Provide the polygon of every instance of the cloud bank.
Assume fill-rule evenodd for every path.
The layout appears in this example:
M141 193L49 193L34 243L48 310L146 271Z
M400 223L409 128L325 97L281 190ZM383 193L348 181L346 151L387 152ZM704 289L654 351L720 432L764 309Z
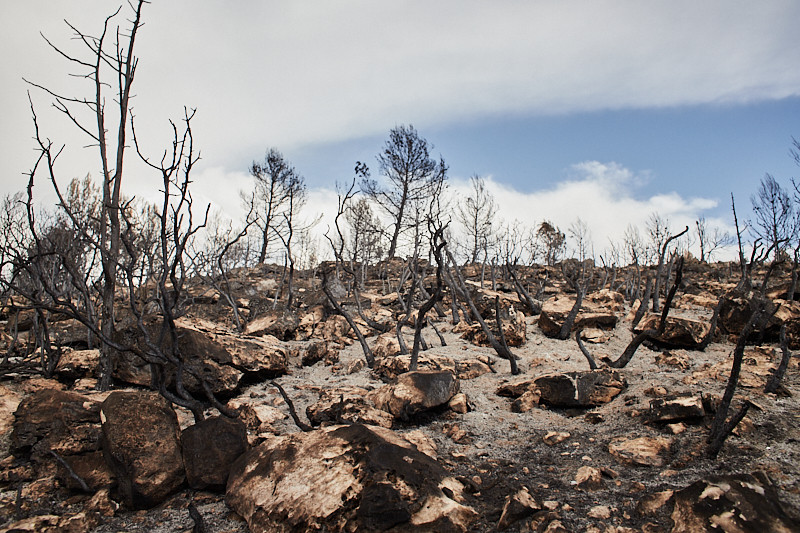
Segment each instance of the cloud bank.
M243 0L234 4L173 0L146 5L138 46L139 62L134 103L140 135L160 147L169 141L166 117L180 117L184 105L200 108L194 125L208 165L233 168L270 145L288 149L379 134L395 123L411 123L424 128L493 115L535 115L613 109L665 107L704 103L744 103L800 95L800 33L796 31L800 4L791 0L768 0L763 2L666 0L647 2L629 0L534 2L461 0L381 2L365 0L291 2ZM5 4L3 14L15 22L0 38L6 54L0 89L3 109L1 158L5 169L4 185L21 182L20 174L32 165L30 116L22 76L69 93L81 80L66 79L67 66L38 36L40 30L68 50L77 49L63 18L94 34L110 10L106 0L84 0L66 3L32 0ZM51 114L44 95L34 93L47 135L74 148L86 144ZM79 157L64 157L70 177L98 171Z

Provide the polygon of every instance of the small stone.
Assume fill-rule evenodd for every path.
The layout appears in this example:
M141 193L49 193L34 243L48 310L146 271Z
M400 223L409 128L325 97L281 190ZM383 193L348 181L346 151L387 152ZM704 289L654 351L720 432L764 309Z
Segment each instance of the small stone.
M555 445L564 441L570 438L571 434L566 432L560 432L550 431L543 437L543 441L547 444L551 446Z
M669 424L666 426L669 431L674 435L680 434L685 432L687 428L686 428L685 424L681 423L676 423L674 424Z
M668 450L671 444L669 439L662 437L641 437L630 439L622 437L612 440L608 447L609 453L615 457L623 463L647 466L661 466L664 461L662 454Z
M575 478L576 486L589 489L596 489L602 486L602 474L599 469L589 466L583 466L579 468Z
M511 404L511 411L517 413L524 413L530 411L537 406L538 406L540 398L540 394L538 390L534 389L535 390L529 390L524 393Z
M467 396L463 393L457 393L448 403L448 407L454 412L461 414L466 414L470 410Z
M657 512L660 509L672 498L674 491L670 490L663 491L647 495L639 499L636 509L639 514L643 516Z
M611 511L609 507L604 505L598 505L591 508L588 513L588 516L592 518L605 520L611 517Z
M502 514L498 523L498 529L505 529L515 522L527 517L542 509L542 507L529 492L527 488L523 487L512 496L508 496L505 503Z

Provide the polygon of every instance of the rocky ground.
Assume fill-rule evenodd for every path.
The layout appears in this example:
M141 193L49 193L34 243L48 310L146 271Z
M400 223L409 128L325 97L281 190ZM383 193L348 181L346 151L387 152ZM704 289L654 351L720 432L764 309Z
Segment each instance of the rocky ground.
M286 340L265 336L277 329L252 317L247 335L234 335L223 306L213 299L189 312L182 324L224 348L231 362L218 365L235 370L233 387L224 390L248 429L249 459L235 462L227 487L189 488L184 480L153 506L132 510L110 478L89 490L76 489L52 455L39 445L49 438L48 448L69 459L78 447L81 453L100 453L102 438L85 438L82 445L74 427L92 424L100 432L100 411L110 418L109 394L91 391L93 368L76 364L58 374L58 380L8 374L0 384L0 526L2 531L191 531L197 523L191 515L198 512L208 532L334 530L599 531L800 531L800 417L798 359L793 357L778 394L765 394L762 389L782 353L775 339L747 347L734 405L753 404L716 459L705 455L713 412L728 379L736 336L721 331L705 350L643 344L625 369L587 373L589 366L572 336L566 341L545 336L538 316L517 316L517 331L525 335L512 347L522 374L512 376L508 361L499 359L492 349L464 339L464 328L431 313L447 345L444 347L430 327L424 333L431 348L423 353L419 369L449 376L421 393L446 398L419 407L405 390L403 357L397 355L393 334L367 339L379 357L374 369L367 368L360 345L337 316L315 315L312 304L291 327L307 334L288 335ZM47 422L26 420L37 428L24 447L22 400L54 388L79 393L87 410L97 415L69 429L70 445L54 441ZM616 326L583 331L595 359L617 359L632 338L630 304L608 292L587 303L585 314L593 310L615 316ZM716 299L737 281L715 282L689 274L671 315L707 324ZM399 311L376 287L369 313L392 320ZM281 385L304 423L318 428L303 432L294 421L273 380ZM263 504L264 485L276 500L283 498L285 509L253 511ZM594 380L586 389L564 402L566 381ZM307 518L327 505L348 507L329 521ZM177 424L184 433L193 423L191 413L177 408ZM361 422L378 429L343 429L342 423ZM255 480L261 464L272 464L273 472ZM118 390L144 390L118 380ZM401 456L410 470L401 465L384 470ZM423 514L439 513L433 522L424 522ZM511 307L516 295L502 294ZM346 485L341 493L326 486ZM571 297L554 289L550 296ZM278 480L267 479L282 467ZM377 457L376 450L393 450Z

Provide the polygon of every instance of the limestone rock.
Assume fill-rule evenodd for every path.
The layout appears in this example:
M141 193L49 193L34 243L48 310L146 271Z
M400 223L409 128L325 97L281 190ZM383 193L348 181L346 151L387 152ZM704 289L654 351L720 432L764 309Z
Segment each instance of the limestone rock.
M91 350L74 350L63 353L55 369L55 373L62 379L73 380L85 377L98 376L99 367L100 353L99 349Z
M115 476L105 459L102 451L95 451L77 455L67 455L62 458L78 476L85 482L89 489L96 491L109 486L114 482ZM69 488L75 490L81 490L82 488L78 482L66 469L59 465L58 476L62 483Z
M512 383L509 383L499 386L495 393L499 396L513 398L517 398L529 390L538 390L534 380L525 380Z
M538 406L541 398L541 395L538 389L533 389L525 392L518 398L512 402L511 408L511 412L522 413L530 411L535 407Z
M512 524L533 514L538 511L542 510L542 504L534 498L525 486L514 494L507 496L505 502L502 513L497 526L499 530L503 530L507 528Z
M663 454L670 449L672 441L664 437L642 437L634 438L621 437L613 439L608 446L609 453L624 463L647 466L662 466L664 462Z
M547 444L551 446L562 442L569 438L570 438L571 434L567 432L562 432L550 431L543 436L543 441Z
M654 421L661 422L674 422L682 420L702 418L705 414L701 396L667 396L669 397L657 398L650 401L649 417Z
M400 353L400 347L396 335L393 333L385 333L380 335L376 338L374 346L372 348L374 357L377 359L381 359L385 358L388 359Z
M247 450L247 430L241 421L219 416L206 419L187 428L182 432L180 440L183 460L186 472L186 478L190 487L197 490L207 489L212 490L224 490L232 464L240 456Z
M43 389L32 394L23 400L17 408L11 438L12 450L16 453L30 453L41 458L45 457L50 460L49 451L53 450L60 455L73 455L100 450L99 405L88 398L77 393L50 389Z
M227 504L246 520L252 532L279 531L383 531L394 527L403 531L466 531L477 516L475 511L461 503L463 487L438 463L390 430L356 424L344 426L333 426L310 432L292 434L265 441L238 460L234 466L228 484L226 498Z
M252 338L248 338L232 335L217 335L214 340L228 351L231 357L231 366L250 374L254 374L264 378L273 378L285 375L288 371L288 361L292 351L274 336L268 335Z
M120 493L125 503L132 508L147 508L158 504L181 485L185 478L179 437L180 433L177 416L171 405L156 392L113 392L102 404L101 413L103 440L103 451L117 478Z
M484 361L477 358L475 359L467 359L454 362L456 375L460 380L465 380L474 379L488 373L492 372L491 366Z
M324 340L315 340L310 342L304 349L301 361L303 366L312 366L318 362L323 361L329 365L338 361L339 359L338 351L332 348L328 342Z
M800 523L785 512L775 487L764 473L756 472L752 474L714 476L694 483L688 487L674 494L675 505L672 517L674 524L672 533L690 533L708 531L731 533L772 531L779 532L800 531Z
M419 413L447 404L459 390L459 382L450 371L418 371L401 374L395 384L385 386L369 394L370 398L377 407L392 414L397 419L407 421Z
M579 468L576 475L575 480L577 486L583 488L592 489L592 490L600 488L603 483L601 470L593 467L584 465Z
M411 355L398 355L391 357L376 357L375 363L372 370L385 382L393 382L402 374L409 372L411 359ZM418 370L425 371L448 371L454 374L456 373L456 363L452 358L444 356L439 356L429 353L431 350L427 353L420 353L418 359Z
M0 384L0 457L5 457L9 449L11 432L15 418L14 414L16 411L22 399L21 395Z
M452 397L448 403L448 407L454 412L461 414L465 414L471 410L469 402L466 394L459 392Z
M607 403L614 399L627 385L626 381L618 371L604 370L570 372L559 374L550 374L537 377L533 382L540 391L541 395L540 402L550 405L561 407L593 407Z
M296 313L282 311L269 311L263 315L256 317L247 324L244 331L246 335L256 336L271 335L282 341L295 339L297 330L300 324L300 320Z
M503 331L507 344L512 347L521 346L527 341L527 324L525 314L510 307L508 319L501 318L503 326ZM487 335L484 333L480 324L476 323L469 325L465 323L461 323L453 330L462 332L461 338L470 342L478 346L490 346ZM494 336L499 339L499 333L497 328L496 319L486 319L486 324L491 330Z
M681 348L694 349L700 346L704 338L710 332L710 323L706 321L700 321L682 317L668 316L666 322L665 330L662 334L651 337L653 341L660 345L673 348ZM648 329L655 329L659 326L661 318L660 315L648 314L639 322L634 331L638 333Z
M386 428L391 428L394 420L392 415L383 410L375 408L367 399L368 390L356 387L339 387L341 388L325 389L321 392L319 401L306 408L306 415L313 426L326 425L331 425L347 423L356 423L380 426Z
M564 322L575 302L575 298L559 295L551 298L544 302L538 322L540 328L547 337L556 337L559 333ZM617 320L617 314L594 303L587 297L582 304L582 308L576 318L572 331L580 328L612 328L616 326Z
M176 331L178 340L178 349L184 363L183 382L187 390L196 394L204 394L201 384L194 375L204 376L214 393L231 393L237 388L242 376L242 372L233 367L231 354L220 344L210 339L205 333L189 327L179 326ZM115 378L125 382L148 387L151 382L151 371L149 363L133 353L112 351L112 371ZM137 346L145 353L149 350L143 340L142 332L136 327L116 332L116 340L123 345ZM171 388L174 384L174 367L167 365L167 386ZM158 338L157 326L153 325L147 327L152 338ZM166 339L161 350L171 350L171 341Z

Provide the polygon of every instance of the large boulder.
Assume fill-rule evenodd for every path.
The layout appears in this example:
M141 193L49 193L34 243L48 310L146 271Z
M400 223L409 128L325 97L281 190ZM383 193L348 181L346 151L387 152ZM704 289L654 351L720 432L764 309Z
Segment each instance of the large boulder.
M710 331L711 326L709 322L674 316L667 316L664 332L650 338L653 342L664 347L694 349L699 348ZM657 329L661 320L660 315L649 313L637 325L634 331L638 333L650 329Z
M417 371L405 373L399 376L396 383L391 385L386 385L377 390L370 393L369 397L378 408L390 413L399 420L407 421L418 414L447 404L459 390L459 381L451 372L443 371Z
M102 404L100 412L102 423L103 449L105 457L117 477L120 496L129 508L148 508L158 504L179 487L185 480L184 467L180 443L180 429L177 416L171 405L156 392L115 391Z
M501 315L501 320L503 327L503 332L508 346L516 347L524 344L527 339L527 325L526 318L523 312L515 310L513 306L508 309L508 315L505 320ZM454 329L455 332L461 332L461 338L470 342L478 346L490 346L488 338L479 323L474 323L469 325L461 321ZM484 320L499 342L499 332L495 318Z
M436 461L390 430L354 424L329 427L310 432L292 434L267 440L248 452L235 463L228 482L226 500L229 506L246 520L250 530L256 533L283 531L384 531L393 528L399 531L467 531L477 514L462 503L462 486Z
M300 324L300 319L298 315L294 313L282 311L270 311L251 320L245 328L244 334L254 336L271 335L283 341L296 339L296 332Z
M543 333L549 337L555 337L559 335L561 329L575 302L575 298L563 295L556 295L543 303L541 312L539 316L538 324ZM617 323L617 313L613 310L615 307L608 308L603 305L595 303L588 296L584 301L572 327L571 331L581 328L614 328Z
M246 338L241 336L224 334L215 336L214 341L224 348L230 354L233 367L251 375L257 375L263 378L275 378L288 373L289 357L294 353L292 349L275 337L270 335Z
M243 375L241 371L233 367L231 354L220 344L211 340L205 333L189 327L179 326L176 330L179 353L184 363L183 383L187 390L194 394L204 394L201 381L195 376L199 376L207 382L215 394L230 394L236 390ZM112 351L112 373L115 379L142 386L149 386L151 382L151 373L150 364L140 357L129 351ZM116 332L116 341L125 346L134 346L146 354L149 350L144 341L142 332L136 326ZM175 368L172 364L166 364L167 387L174 386ZM160 348L165 352L171 350L172 341L168 335ZM158 338L157 326L150 326L146 329L153 340Z
M50 389L44 389L35 392L23 400L17 408L11 436L11 444L13 453L30 453L35 457L51 459L48 454L51 450L61 455L73 455L100 450L100 408L99 404L82 395L72 392Z
M306 408L306 415L313 426L355 423L392 428L394 418L391 414L383 410L375 408L367 399L369 391L358 387L341 387L339 388L328 388L321 391L319 400Z
M533 384L539 391L541 403L559 407L593 407L607 403L614 399L627 385L625 378L617 371L605 370L581 371L543 375L534 379Z
M91 350L76 350L68 351L62 354L55 369L55 373L62 379L67 380L74 380L85 377L97 377L99 373L100 349L93 349Z
M241 421L225 417L212 417L194 424L183 431L180 438L182 453L188 484L194 489L224 490L232 464L247 450L247 430Z
M375 361L372 371L382 380L386 382L394 382L400 375L410 371L411 356L408 354L404 355L398 355L391 357L375 357ZM433 371L448 371L454 373L456 372L456 362L450 357L431 354L431 350L418 355L418 370Z
M778 496L778 492L765 473L757 472L752 474L743 474L716 476L698 481L674 494L673 533L718 532L732 533L749 532L781 532L800 531L800 522L787 513Z

